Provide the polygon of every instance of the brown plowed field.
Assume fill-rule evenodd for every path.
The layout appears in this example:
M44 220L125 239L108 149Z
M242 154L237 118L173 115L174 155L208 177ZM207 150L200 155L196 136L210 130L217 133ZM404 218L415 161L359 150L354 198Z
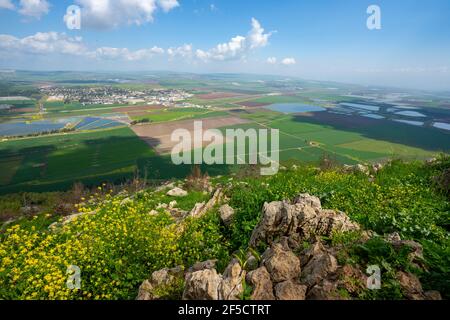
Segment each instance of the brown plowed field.
M249 121L235 117L217 117L219 118L198 119L194 119L156 124L150 124L133 126L132 128L136 135L146 142L160 154L165 154L170 153L172 149L178 142L171 142L171 136L174 131L178 129L187 129L193 137L194 127L194 121L202 121L203 130L215 129L230 126L248 123Z

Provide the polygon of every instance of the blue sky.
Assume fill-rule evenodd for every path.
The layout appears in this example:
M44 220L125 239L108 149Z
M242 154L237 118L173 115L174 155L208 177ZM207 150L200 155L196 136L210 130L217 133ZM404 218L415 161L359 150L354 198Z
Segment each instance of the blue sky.
M355 83L446 90L450 90L450 1L446 0L348 0L344 1L336 0L162 0L0 0L0 68L46 70L166 70L200 72L238 72L275 74L320 80L330 80ZM82 11L81 30L69 30L64 21L65 10L72 4L80 5ZM366 25L368 5L377 4L381 10L382 30L369 30Z

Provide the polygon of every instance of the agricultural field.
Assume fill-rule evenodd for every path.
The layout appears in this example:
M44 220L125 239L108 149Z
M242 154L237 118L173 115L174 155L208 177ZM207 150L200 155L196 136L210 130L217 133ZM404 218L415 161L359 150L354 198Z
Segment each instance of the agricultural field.
M160 154L169 154L173 148L177 143L171 141L171 133L178 129L184 129L189 131L193 136L194 128L194 120L179 121L168 123L155 124L134 126L133 129L137 136L138 136L145 141ZM213 117L209 118L205 118L202 122L203 130L216 129L236 125L241 125L248 122L248 121L235 117Z
M0 108L0 123L6 122L14 119L26 117L27 118L32 118L33 115L37 114L38 110L37 103L35 100L0 100L0 105L6 106L3 108Z
M148 75L138 74L94 74L62 73L48 74L44 82L42 73L25 72L20 74L24 84L10 89L9 94L25 93L29 100L1 101L14 107L0 111L0 123L14 121L13 126L23 126L28 133L31 126L47 125L72 132L63 136L58 130L40 137L15 139L0 142L0 169L0 193L27 190L52 190L69 188L73 182L81 181L95 185L107 180L117 181L130 178L136 170L150 179L180 178L190 173L190 166L174 166L169 155L173 143L166 141L171 132L166 131L203 119L206 125L226 118L239 120L212 125L224 132L228 128L278 129L280 133L279 162L318 163L326 156L341 164L350 164L383 161L391 158L414 159L425 159L449 150L449 131L433 128L434 121L449 123L450 111L442 107L446 101L435 99L433 108L422 105L419 111L427 116L421 119L423 127L391 121L393 116L408 121L408 116L397 115L401 108L391 108L389 103L379 102L377 115L386 119L370 119L368 111L352 108L352 113L340 114L344 103L374 104L380 94L374 95L372 91L356 86L298 80L277 79L271 76L227 75L221 74L203 75L154 73ZM71 88L80 88L105 86L127 90L182 90L190 97L172 104L164 100L156 104L131 105L115 104L83 105L79 102L45 101L33 84L38 83L49 84ZM322 112L300 111L296 113L279 112L278 107L286 104L308 108L312 106L326 110ZM239 165L203 166L212 175L236 171ZM241 154L236 154L234 158L249 159L249 148ZM107 79L119 79L126 78L122 83L114 83ZM411 95L411 100L417 101L421 95ZM39 110L41 100L43 109Z
M48 102L48 101L44 103L44 107L48 113L72 113L83 112L101 109L108 110L114 109L127 106L123 104L107 105L100 105L102 104L83 106L81 103L77 102L63 103L65 102Z
M157 123L175 121L183 120L188 119L199 119L204 118L225 116L228 114L224 112L205 109L195 108L177 108L175 109L167 109L159 110L148 112L140 113L139 115L135 115L131 114L131 119L137 121L146 119L152 122Z
M138 163L155 155L155 153L128 128L121 128L84 133L65 134L0 142L0 193L24 191L44 191L64 189L70 188L74 182L97 183L110 180L115 181L132 177L137 168Z

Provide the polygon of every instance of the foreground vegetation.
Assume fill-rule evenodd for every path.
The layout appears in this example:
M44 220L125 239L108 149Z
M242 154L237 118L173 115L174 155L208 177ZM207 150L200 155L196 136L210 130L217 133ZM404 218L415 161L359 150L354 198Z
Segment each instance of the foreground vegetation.
M216 207L201 219L186 219L184 228L180 229L175 220L161 205L174 201L162 191L148 189L135 193L123 192L114 195L105 185L77 205L77 211L85 214L64 225L48 228L50 224L58 220L52 212L22 219L3 227L0 242L0 299L135 299L139 284L155 270L180 265L186 268L199 261L219 259L219 269L224 267L235 252L245 250L251 233L258 221L264 202L291 199L301 191L320 196L324 207L343 211L365 228L372 230L381 236L393 232L399 232L402 238L418 241L424 246L425 271L412 267L403 254L398 254L380 237L361 245L356 245L359 234L338 234L326 241L343 245L340 259L352 263L381 265L384 277L382 290L358 298L367 299L401 299L402 295L392 274L399 268L416 273L426 288L440 290L444 297L450 297L450 263L449 214L450 206L448 185L450 162L446 157L431 165L419 162L407 163L395 161L376 174L374 181L369 181L366 175L359 173L344 173L340 167L330 167L320 170L311 166L295 167L281 172L276 176L264 178L252 175L252 170L236 175L213 179L213 183L225 186L230 205L237 211L231 227L222 226ZM177 208L189 211L196 203L208 199L208 194L192 190L186 198L177 198ZM81 268L82 290L69 290L66 285L67 269L71 264Z

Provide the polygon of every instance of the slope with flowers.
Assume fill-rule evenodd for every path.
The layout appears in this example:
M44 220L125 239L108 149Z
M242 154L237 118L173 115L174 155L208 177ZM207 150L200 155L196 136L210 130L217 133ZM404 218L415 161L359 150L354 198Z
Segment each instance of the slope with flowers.
M344 211L364 228L375 232L375 241L362 245L356 245L355 237L361 236L353 233L338 233L322 239L326 243L344 245L340 256L348 262L366 265L379 264L385 276L381 290L354 298L375 299L400 299L404 296L393 274L399 269L417 274L426 289L438 289L444 297L449 297L450 246L449 233L449 158L443 157L431 163L392 161L369 177L365 173L345 170L340 167L318 168L310 166L287 168L273 177L252 176L251 171L244 174L210 179L207 184L188 181L175 181L171 186L145 189L136 193L124 192L115 195L107 192L104 196L85 201L78 206L77 214L63 218L58 222L44 216L20 220L3 227L0 243L0 299L135 299L140 285L153 271L180 266L186 269L198 262L214 259L218 260L217 267L222 272L232 256L240 256L246 251L252 231L259 222L264 202L292 199L300 193L308 193L319 197L324 208ZM402 238L419 242L424 248L423 269L418 269L393 251L389 244L383 240L383 236L396 231ZM219 201L200 217L194 217L188 212L211 199L212 190L223 189L224 199L235 211L231 224L226 225L220 220ZM81 289L69 289L67 269L72 265L80 267ZM163 298L176 299L181 297L185 285L181 282L162 294ZM167 191L176 185L189 191L186 197L167 196ZM266 248L258 246L260 255Z

